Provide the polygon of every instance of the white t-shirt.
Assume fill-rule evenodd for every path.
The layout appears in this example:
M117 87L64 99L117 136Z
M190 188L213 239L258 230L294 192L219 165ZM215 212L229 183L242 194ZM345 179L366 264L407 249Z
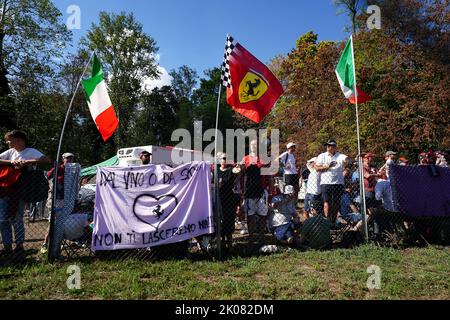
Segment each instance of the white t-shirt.
M306 191L307 194L317 195L321 194L320 183L320 174L318 171L314 170L310 170L310 175L309 173Z
M39 159L44 156L41 152L33 148L26 148L23 150L19 152L16 149L12 148L0 154L0 159L7 160L34 160Z
M317 166L329 165L333 160L336 164L325 171L320 171L320 185L329 184L344 184L344 178L343 174L344 164L346 162L347 156L338 152L332 155L327 152L321 154L317 157L316 164Z
M285 152L280 159L281 163L283 166L284 170L284 174L297 174L296 163L294 155L288 152Z

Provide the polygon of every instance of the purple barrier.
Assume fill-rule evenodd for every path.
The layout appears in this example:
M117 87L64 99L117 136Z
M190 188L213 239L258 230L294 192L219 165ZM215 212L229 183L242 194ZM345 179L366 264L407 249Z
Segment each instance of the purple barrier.
M390 175L393 194L394 205L397 207L398 211L408 216L415 217L450 217L450 168L432 165L416 166L404 166L394 165L390 167Z

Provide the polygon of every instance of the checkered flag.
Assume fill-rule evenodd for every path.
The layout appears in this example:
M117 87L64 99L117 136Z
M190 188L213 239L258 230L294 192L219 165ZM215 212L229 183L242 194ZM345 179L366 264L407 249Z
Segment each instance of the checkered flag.
M229 63L229 57L232 52L235 48L236 42L230 35L227 35L227 38L225 46L224 57L223 63L221 69L221 77L222 85L226 87L231 88L231 79Z

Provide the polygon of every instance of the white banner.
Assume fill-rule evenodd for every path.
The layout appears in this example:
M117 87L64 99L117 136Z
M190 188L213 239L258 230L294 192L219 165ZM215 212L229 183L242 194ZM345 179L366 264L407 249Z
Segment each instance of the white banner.
M130 167L105 167L97 169L96 206L94 214L94 228L92 240L92 250L111 250L150 247L187 240L194 237L214 232L210 183L211 183L211 173L210 164L206 162L191 162L172 169L165 165L149 165Z

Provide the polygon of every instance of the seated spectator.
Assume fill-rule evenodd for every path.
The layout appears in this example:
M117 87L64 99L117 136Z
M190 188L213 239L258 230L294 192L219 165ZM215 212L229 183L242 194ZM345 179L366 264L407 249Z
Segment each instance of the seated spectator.
M331 229L331 225L330 221L321 215L317 215L309 218L305 221L301 231L300 238L300 243L308 245L314 249L326 249L331 247L332 243L331 235L330 231Z
M355 203L353 199L354 199L354 195L355 187L357 190L358 185L351 184L347 184L345 187L344 192L341 198L340 213L340 217L344 219L347 222L353 224L356 230L362 230L362 216L359 211L359 209Z
M292 220L296 212L295 208L296 194L293 185L287 185L284 190L284 194L280 194L272 197L270 209L270 213L268 219L268 227L275 237L277 241L283 244L292 244L294 240L294 236Z

